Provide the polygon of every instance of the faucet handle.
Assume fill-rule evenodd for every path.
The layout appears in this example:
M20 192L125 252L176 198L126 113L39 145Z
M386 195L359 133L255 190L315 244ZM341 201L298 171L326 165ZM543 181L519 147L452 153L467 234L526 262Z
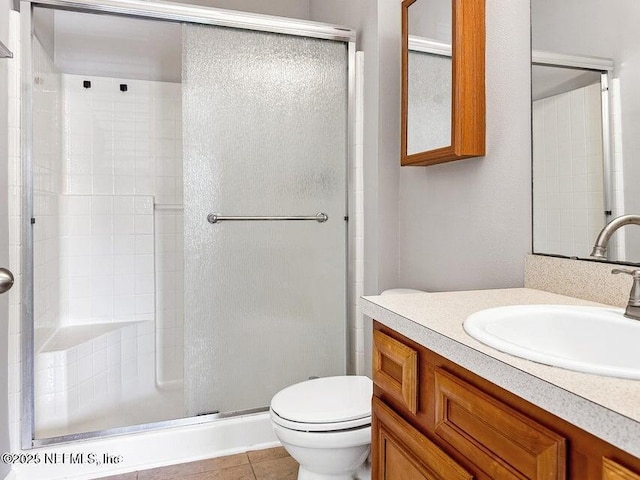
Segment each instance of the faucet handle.
M627 269L617 268L612 270L612 274L627 274L632 276L634 280L631 290L627 307L624 316L632 319L640 320L640 269Z
M612 270L613 275L614 274L627 274L632 276L636 281L640 280L640 269L632 269L616 268Z

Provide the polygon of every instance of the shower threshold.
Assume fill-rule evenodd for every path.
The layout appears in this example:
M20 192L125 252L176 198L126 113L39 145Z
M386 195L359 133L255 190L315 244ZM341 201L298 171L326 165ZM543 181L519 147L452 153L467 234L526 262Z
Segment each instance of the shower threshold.
M116 465L92 463L81 464L61 463L54 465L45 463L16 465L16 478L61 480L71 478L77 479L100 478L159 467L185 463L279 446L280 445L273 431L268 412L236 416L229 418L211 420L200 417L198 421L180 422L184 425L176 425L177 422L166 422L155 429L148 429L118 436L80 440L73 444L66 443L51 444L45 447L49 454L68 455L71 447L76 451L105 452L122 457L122 462Z
M93 439L104 438L165 429L211 423L232 418L262 414L268 411L270 407L259 407L250 409L216 413L205 414L192 417L178 418L135 425L131 425L100 430L58 435L45 438L35 438L32 442L32 448L48 446L69 443Z

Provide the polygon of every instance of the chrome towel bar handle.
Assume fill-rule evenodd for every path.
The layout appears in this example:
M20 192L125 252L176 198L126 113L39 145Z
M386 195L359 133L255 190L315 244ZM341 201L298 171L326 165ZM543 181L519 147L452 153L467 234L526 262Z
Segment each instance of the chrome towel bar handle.
M212 224L219 223L225 221L316 221L320 223L326 222L328 219L328 215L324 213L320 212L312 216L225 216L211 212L207 217L207 221Z

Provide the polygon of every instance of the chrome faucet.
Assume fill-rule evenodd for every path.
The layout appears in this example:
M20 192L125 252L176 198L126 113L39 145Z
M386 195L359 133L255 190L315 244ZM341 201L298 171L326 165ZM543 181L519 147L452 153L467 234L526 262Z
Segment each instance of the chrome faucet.
M613 269L612 274L627 274L633 276L633 285L631 290L629 299L624 316L631 319L640 320L640 269L628 270L630 269Z
M640 225L640 215L622 215L612 220L602 229L597 238L591 255L593 257L602 259L606 259L607 246L610 238L615 231L624 226L631 224Z

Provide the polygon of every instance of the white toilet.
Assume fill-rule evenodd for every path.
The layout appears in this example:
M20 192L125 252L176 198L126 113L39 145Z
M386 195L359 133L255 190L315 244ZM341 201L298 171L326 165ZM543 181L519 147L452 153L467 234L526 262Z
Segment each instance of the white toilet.
M393 288L395 289L390 289L382 291L380 295L389 295L406 294L410 294L425 293L425 291L421 290L402 288Z
M298 480L369 480L371 476L370 465L368 460L371 441L371 400L373 388L372 380L365 376L336 376L309 380L287 387L276 394L271 401L270 414L275 433L283 446L300 465L298 476ZM419 290L407 289L392 289L381 292L382 295L399 294L425 293Z
M368 462L371 439L371 401L373 386L371 380L365 376L337 376L310 380L287 387L276 394L271 401L270 414L275 433L283 446L300 465L298 476L298 480L370 480L370 468Z

